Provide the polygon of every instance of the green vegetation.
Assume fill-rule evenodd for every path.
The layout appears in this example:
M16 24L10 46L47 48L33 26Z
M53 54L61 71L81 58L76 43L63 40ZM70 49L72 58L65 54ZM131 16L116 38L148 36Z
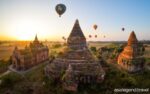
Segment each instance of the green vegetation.
M114 94L114 89L117 88L149 88L150 86L150 79L149 81L150 75L150 71L146 70L142 73L136 74L130 74L125 71L121 70L118 69L115 65L111 64L109 64L108 67L108 71L106 71L106 74L104 82L100 83L102 84L85 85L81 85L79 90L78 94L84 94L86 91L86 94Z
M96 47L92 46L91 48L90 46L90 50L94 53L96 53L97 50Z
M116 62L118 56L123 50L124 45L123 44L111 43L112 44L108 44L107 46L102 47L97 50L97 54L95 54L98 58L102 60L103 58L103 60L108 62L109 59L109 62L113 63L117 63Z
M64 44L58 43L53 43L50 47L49 45L49 50L50 48L49 53L50 57L57 57L58 55L62 55L66 46Z
M57 49L55 48L60 48L62 45L59 43L55 43L57 44L53 44L52 47L52 48Z
M144 70L143 73L139 74L134 74L130 75L131 77L135 79L137 83L137 87L142 88L149 88L150 86L150 79L149 81L150 75L150 71L148 70Z
M34 92L36 94L113 94L114 89L117 88L146 88L150 87L150 79L149 81L150 75L150 71L146 70L138 74L130 74L125 71L120 69L114 64L107 64L108 69L106 72L105 80L102 83L98 84L88 84L82 85L80 84L78 88L78 92L71 92L63 90L62 84L60 81L56 80L54 80L50 77L45 76L44 71L45 70L43 70L46 65L47 64L42 64L44 65L41 65L37 68L27 73L23 76L17 74L12 72L9 74L5 76L0 79L2 81L0 85L0 92L3 94L6 90L10 90L11 91L15 94L26 94L30 92Z
M136 74L130 74L125 71L120 69L117 65L113 64L109 64L105 63L106 64L108 69L106 71L105 79L102 83L98 84L88 84L82 85L80 84L78 88L79 91L77 92L71 92L63 90L63 87L61 82L57 80L54 80L50 77L45 76L44 71L46 64L41 65L37 68L31 71L30 71L24 75L20 75L12 72L0 78L0 94L5 94L5 91L9 90L14 94L58 94L114 94L114 92L113 92L115 88L149 88L150 86L150 71L148 70L144 70L143 72ZM106 47L113 48L113 50L110 55L110 53L108 54L112 60L113 59L117 56L116 55L112 53L117 53L121 52L121 48L123 47L117 44L110 44L110 45ZM60 54L60 55L64 52L61 50L65 47L61 45L55 45L50 48L50 55L55 55L53 56ZM90 44L90 49L94 54L94 52L98 52L98 49L100 44ZM2 61L4 60L0 61L0 69L3 68L7 68L9 65L9 63L4 63L9 61ZM99 59L102 58L101 55L97 54L96 54ZM150 60L148 57L145 61L150 62ZM63 72L62 70L62 74L63 76Z
M16 73L9 73L9 74L1 78L2 81L1 86L2 88L7 87L13 87L14 86L16 82L21 81L21 79L20 75L14 74Z
M19 75L12 72L10 73L9 74L4 76L0 78L1 82L0 87L0 92L4 92L9 89L10 90L12 90L13 89L15 85L18 85L16 83L20 82L21 80L22 82L22 77Z
M0 60L0 74L5 72L6 70L7 72L8 67L10 64L10 60Z
M147 58L145 59L148 64L150 64L150 58Z
M91 48L90 46L90 50L94 52L98 51L97 50L96 47L92 46Z

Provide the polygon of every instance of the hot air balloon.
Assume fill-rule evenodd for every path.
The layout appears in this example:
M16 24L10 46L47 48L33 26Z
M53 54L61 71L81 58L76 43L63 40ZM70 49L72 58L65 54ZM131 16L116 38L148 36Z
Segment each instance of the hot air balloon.
M95 35L95 38L97 38L97 35Z
M94 27L93 28L96 30L98 27L96 24L92 26Z
M67 39L63 36L62 39L65 40Z
M63 4L57 4L55 8L56 12L60 15L58 16L61 17L61 15L65 13L66 9L66 6Z
M93 36L89 35L89 39L90 38Z
M122 31L125 31L125 28L123 26Z

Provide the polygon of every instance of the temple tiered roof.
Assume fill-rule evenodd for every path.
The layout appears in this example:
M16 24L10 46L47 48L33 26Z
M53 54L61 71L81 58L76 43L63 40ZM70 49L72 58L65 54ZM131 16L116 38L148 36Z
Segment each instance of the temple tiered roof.
M39 44L39 39L38 41L37 33L33 42L35 44Z

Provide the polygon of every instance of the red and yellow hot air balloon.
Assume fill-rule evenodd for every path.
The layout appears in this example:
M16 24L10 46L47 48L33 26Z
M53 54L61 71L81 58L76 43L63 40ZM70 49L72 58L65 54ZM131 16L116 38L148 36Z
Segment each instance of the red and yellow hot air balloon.
M67 39L63 36L62 39L65 40Z

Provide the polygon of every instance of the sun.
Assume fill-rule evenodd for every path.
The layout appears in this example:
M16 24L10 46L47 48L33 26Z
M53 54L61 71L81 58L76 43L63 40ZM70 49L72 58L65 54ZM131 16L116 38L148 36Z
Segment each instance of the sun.
M11 20L13 21L10 21L8 26L7 27L9 28L7 28L9 32L7 32L8 35L13 37L16 40L22 40L20 41L24 40L23 41L27 40L31 41L30 40L32 41L34 38L36 34L37 34L39 38L41 41L47 39L56 41L62 38L60 37L59 33L58 35L59 31L62 31L62 29L57 30L56 25L57 24L49 24L49 22L42 19L37 19L30 17L32 18L24 17L20 17L22 18L18 18Z
M16 29L15 35L16 33L16 38L19 40L33 40L33 38L36 34L37 33L34 28L36 28L34 26L30 26L23 24L25 25L20 26L18 29L17 31Z
M12 27L13 27L13 34L11 34L15 36L14 37L18 40L33 40L34 36L38 33L38 27L36 23L34 21L30 20L22 20L15 22Z
M31 37L26 35L21 35L20 33L20 37L16 38L19 40L23 41L27 40L31 40Z

